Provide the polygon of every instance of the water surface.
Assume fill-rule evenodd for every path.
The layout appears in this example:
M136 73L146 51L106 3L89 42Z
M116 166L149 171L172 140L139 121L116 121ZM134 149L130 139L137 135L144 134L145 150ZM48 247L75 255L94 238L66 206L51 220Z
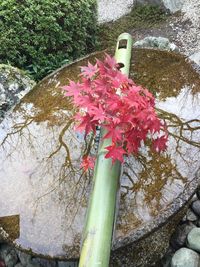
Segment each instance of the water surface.
M11 228L16 229L16 233L10 236L16 244L25 249L30 249L35 253L54 257L77 258L79 254L80 241L92 178L92 172L84 174L80 167L81 155L90 150L93 145L92 136L85 141L82 135L75 133L73 119L74 110L69 98L64 98L59 86L66 84L69 79L76 80L80 71L80 66L85 65L88 59L86 59L59 70L36 86L0 125L0 184L1 188L0 201L0 225L9 230ZM183 56L165 52L135 49L133 53L131 76L138 83L149 88L157 97L157 113L166 121L169 133L169 139L167 152L160 154L153 153L149 147L143 148L137 158L133 156L126 159L123 175L121 181L121 191L120 206L116 228L115 244L124 239L145 225L156 220L156 218L171 206L176 198L189 186L200 166L200 76L185 59ZM6 216L18 216L18 227L16 227L16 220L6 221ZM90 62L103 55L101 53L89 57Z

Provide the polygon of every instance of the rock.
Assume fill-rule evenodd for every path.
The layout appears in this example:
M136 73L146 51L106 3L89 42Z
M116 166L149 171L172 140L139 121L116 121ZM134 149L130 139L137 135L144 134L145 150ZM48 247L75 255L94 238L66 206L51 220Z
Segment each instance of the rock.
M31 89L32 89L35 84L36 83L32 80L22 71L9 65L1 64L0 65L0 122L4 116L6 111L7 111L14 105Z
M200 198L200 188L198 188L196 193L198 198L199 200Z
M188 220L192 222L196 221L197 219L198 221L198 218L194 212L189 208L186 215L187 219Z
M173 43L170 43L169 39L162 37L157 37L149 36L151 37L147 37L139 41L135 42L133 46L135 47L142 48L155 48L163 50L172 51L179 51L178 47Z
M197 228L192 229L189 233L187 237L187 246L192 249L196 251L200 252L200 228L196 227Z
M181 10L182 6L183 6L184 0L162 0L163 3L166 8L170 10L169 11L172 13L175 13Z
M186 223L187 221L187 216L185 214L184 216L181 220L181 223Z
M196 215L200 216L200 200L197 200L193 202L191 206L193 211L194 211Z
M170 243L174 249L178 249L182 247L185 244L188 233L194 228L195 228L195 225L191 223L189 224L183 224L177 227L176 231L174 233L171 238Z
M20 263L18 263L13 267L23 267L25 266Z
M0 258L3 259L6 265L6 267L14 267L18 261L18 257L16 252L14 248L6 244L2 244L4 245L1 245L0 250Z
M161 263L162 267L171 267L171 260L174 254L173 250L170 248L169 249L165 255L162 259Z
M43 267L39 264L34 262L30 262L25 266L28 267Z
M200 66L200 52L197 52L193 54L188 58L193 61L198 65Z
M26 253L21 251L17 251L17 254L21 263L23 266L27 266L27 265L31 260L32 256Z
M32 262L38 264L43 267L57 267L57 265L56 261L53 260L49 260L41 258L34 258L33 257Z
M78 264L74 262L67 262L61 261L59 262L58 263L58 267L78 267Z
M127 1L121 0L98 0L98 21L99 23L103 23L115 20L128 13L131 11L133 4L134 1L135 3L135 0L125 0Z
M190 249L186 248L182 248L177 251L176 252L172 258L171 267L199 267L199 257L198 253L197 253Z

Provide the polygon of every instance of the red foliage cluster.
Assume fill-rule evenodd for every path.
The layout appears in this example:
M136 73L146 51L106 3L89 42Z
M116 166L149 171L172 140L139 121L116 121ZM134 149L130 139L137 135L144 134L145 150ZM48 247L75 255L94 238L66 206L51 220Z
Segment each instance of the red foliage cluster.
M128 155L132 153L137 153L142 141L145 141L147 138L152 140L154 150L161 151L166 149L167 135L166 131L164 130L164 135L160 136L161 128L165 129L164 125L157 116L155 109L155 101L153 96L148 90L137 85L125 75L121 73L115 59L106 54L104 61L97 60L95 65L88 63L89 66L81 67L81 82L76 82L70 81L69 85L62 88L66 91L65 95L72 97L75 105L79 110L75 117L78 122L77 130L83 131L87 134L91 131L95 132L97 125L106 128L107 132L103 138L110 138L112 141L112 145L107 147L108 152L105 157L112 158L112 161L118 160L123 162L124 155ZM93 164L85 157L82 165L85 169Z

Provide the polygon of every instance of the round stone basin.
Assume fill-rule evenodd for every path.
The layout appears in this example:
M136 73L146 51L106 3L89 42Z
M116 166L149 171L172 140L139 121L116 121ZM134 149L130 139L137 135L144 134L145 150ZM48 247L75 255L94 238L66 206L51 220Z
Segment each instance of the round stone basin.
M82 135L75 132L73 118L74 110L69 98L64 98L60 86L65 85L69 79L77 80L81 66L103 56L103 53L97 53L60 69L46 78L27 94L9 115L3 121L0 126L0 181L1 185L0 204L0 224L5 238L25 250L29 250L33 253L50 257L70 260L78 258L85 215L91 187L92 172L84 174L80 167L81 155L95 146L92 137L85 140ZM198 71L181 55L160 51L140 49L134 49L132 55L131 76L137 83L147 87L157 96L157 112L166 122L169 133L168 149L165 153L159 154L152 152L150 148L142 148L137 157L132 156L126 159L121 180L121 193L113 249L120 252L120 249L140 240L163 225L185 205L192 195L199 180L200 154L200 77ZM127 264L121 265L116 263L112 266L132 266Z

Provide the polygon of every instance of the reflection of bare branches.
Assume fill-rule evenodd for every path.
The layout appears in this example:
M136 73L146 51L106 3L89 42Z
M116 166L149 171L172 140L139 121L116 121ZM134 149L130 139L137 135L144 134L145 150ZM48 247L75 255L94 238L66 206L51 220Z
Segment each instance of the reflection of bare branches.
M149 152L149 156L147 157L140 154L138 158L138 162L141 163L142 169L137 175L137 180L135 181L132 180L131 185L128 186L126 185L122 187L126 189L125 195L133 194L137 195L138 192L141 192L144 198L145 203L149 207L149 211L153 214L161 209L161 198L164 202L164 196L162 190L169 180L177 179L182 180L183 184L187 182L187 179L183 177L178 171L175 166L171 161L170 156L166 155L158 155L157 153ZM124 179L131 181L132 173L126 171L122 174L124 174ZM130 169L129 167L132 163L132 159L127 165L126 170Z
M57 149L48 156L48 159L52 158L56 153L57 155L57 151L58 153L63 146L67 154L65 160L65 165L70 166L73 170L73 166L71 160L69 149L67 145L63 140L63 137L66 132L70 126L73 121L72 119L68 121L66 125L61 131L58 138L60 144L59 145Z
M167 126L169 134L170 135L176 139L178 146L179 144L179 142L182 141L189 144L200 148L200 143L195 141L191 139L186 138L183 133L186 132L190 132L190 136L192 136L192 134L195 130L196 131L200 130L200 120L196 119L194 119L187 121L183 121L176 115L165 111L160 109L157 109L158 112L160 117L166 121L167 121ZM179 133L177 134L174 133L169 130L171 128L179 128L177 127L181 128L179 129ZM198 123L199 125L194 127L194 126L190 125L193 123Z
M34 119L35 118L30 118L30 117L28 118L22 123L15 124L13 127L13 128L18 130L7 133L0 145L0 146L4 146L5 142L6 142L8 137L16 134L19 133L20 137L21 136L24 134L22 133L25 128L27 128L27 126L31 124Z
M179 187L186 185L192 177L192 172L190 177L184 177L179 170L185 166L189 166L183 173L187 173L195 163L198 157L198 153L200 146L199 140L197 140L200 135L200 120L195 119L184 121L176 115L157 108L158 116L165 120L170 138L171 146L173 143L172 152L171 148L167 153L157 154L152 151L151 147L147 144L148 148L145 153L141 152L136 158L131 157L125 162L122 182L123 192L122 199L132 196L135 200L138 193L142 194L144 200L149 209L153 214L161 208L161 200L166 203L165 194L163 194L163 190L170 181L172 185L174 180L180 180L180 184L176 182L176 186ZM189 148L191 152L192 146L193 147L191 155L187 152Z

